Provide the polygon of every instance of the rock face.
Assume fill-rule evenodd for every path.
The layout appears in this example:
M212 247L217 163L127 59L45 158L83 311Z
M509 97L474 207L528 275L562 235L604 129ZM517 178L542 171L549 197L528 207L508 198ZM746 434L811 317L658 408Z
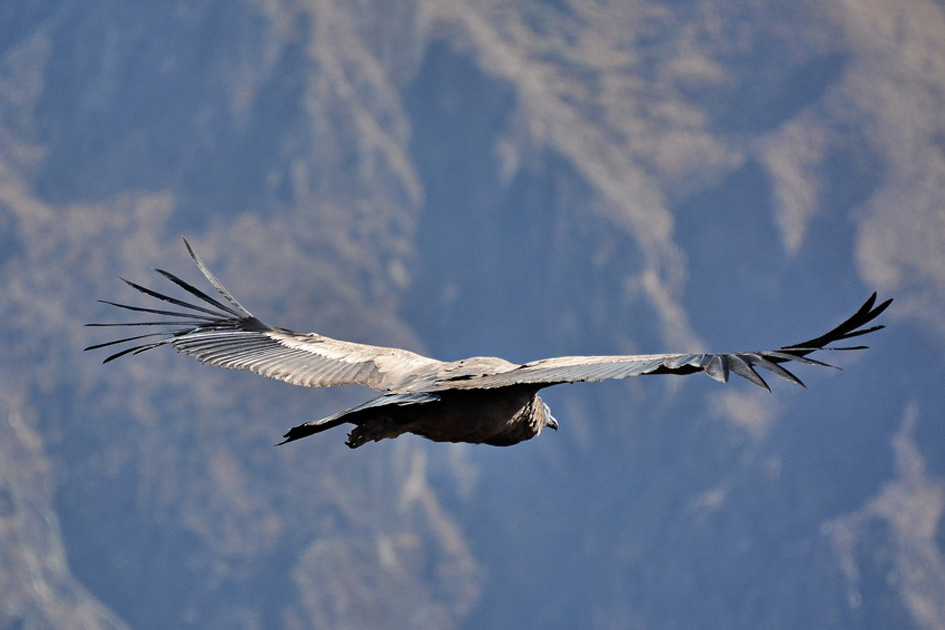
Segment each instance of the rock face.
M345 627L943 627L945 584L941 515L945 499L945 434L941 424L945 294L945 16L933 1L739 5L712 1L621 3L409 2L79 3L52 1L0 5L0 536L0 627L270 628ZM407 347L444 360L493 355L520 362L556 355L764 348L806 338L845 316L874 289L898 299L866 354L836 357L843 373L799 373L810 389L755 393L745 385L655 377L547 390L561 430L509 449L431 444L407 437L350 451L336 438L271 448L285 429L368 399L367 392L304 389L199 365L172 352L156 352L104 367L80 349L100 339L82 324L108 315L93 300L124 298L115 274L142 280L152 265L192 273L177 239L183 231L246 308L271 323L362 342Z

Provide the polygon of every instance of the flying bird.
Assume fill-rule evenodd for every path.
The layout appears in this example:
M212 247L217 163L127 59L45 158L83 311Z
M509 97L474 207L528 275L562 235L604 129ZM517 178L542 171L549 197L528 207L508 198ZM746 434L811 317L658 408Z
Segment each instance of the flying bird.
M413 433L434 441L480 443L506 447L535 437L545 428L557 430L558 424L538 391L562 383L591 382L650 374L686 375L701 372L724 384L733 373L770 392L757 369L762 368L796 385L805 385L782 364L793 362L826 367L835 367L808 356L818 350L860 350L867 346L833 346L829 344L877 331L884 325L870 325L892 302L891 298L877 305L875 292L854 315L820 337L776 349L751 352L552 357L518 365L497 357L474 357L446 363L402 349L348 342L313 333L300 333L267 324L250 313L225 289L184 238L185 245L193 261L222 299L215 298L163 269L154 270L191 296L187 302L121 278L127 285L148 296L169 304L174 308L157 308L99 301L123 309L163 317L156 321L87 324L91 326L144 326L153 331L90 346L85 351L128 344L103 362L169 345L207 365L244 370L299 386L318 387L358 384L382 392L378 397L336 414L290 428L281 445L344 424L354 424L345 444L354 449L368 442Z

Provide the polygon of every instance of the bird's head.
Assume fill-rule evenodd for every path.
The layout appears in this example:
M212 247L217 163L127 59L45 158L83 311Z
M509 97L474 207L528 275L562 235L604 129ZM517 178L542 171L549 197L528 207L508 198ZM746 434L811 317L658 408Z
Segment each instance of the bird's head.
M540 404L539 408L542 421L540 425L543 428L547 427L556 431L558 430L558 422L551 413L549 406L539 397L536 396L537 400Z

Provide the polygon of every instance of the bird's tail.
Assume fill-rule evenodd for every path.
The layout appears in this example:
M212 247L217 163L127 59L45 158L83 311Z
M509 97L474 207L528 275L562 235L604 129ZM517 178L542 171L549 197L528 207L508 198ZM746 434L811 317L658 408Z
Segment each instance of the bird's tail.
M440 399L440 395L429 393L388 393L346 410L321 419L293 427L284 436L285 440L276 445L285 444L332 428L347 423L361 425L370 420L380 417L388 417L395 422L397 417L402 416L406 407L434 402ZM353 448L360 444L353 444L349 439L349 445Z

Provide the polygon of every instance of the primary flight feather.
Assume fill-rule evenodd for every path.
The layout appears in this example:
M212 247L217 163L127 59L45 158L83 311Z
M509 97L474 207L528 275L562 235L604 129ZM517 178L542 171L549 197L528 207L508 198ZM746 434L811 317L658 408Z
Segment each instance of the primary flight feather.
M877 305L875 292L853 316L820 337L776 349L751 352L553 357L519 365L496 357L476 357L450 362L439 361L402 349L348 342L313 333L304 334L266 324L246 310L219 282L184 238L190 257L220 296L218 300L161 268L155 271L196 299L197 303L175 298L121 278L135 290L172 306L164 309L101 301L114 307L163 317L157 321L93 324L88 326L140 326L152 331L86 347L86 351L128 344L105 359L104 363L168 344L208 365L244 370L297 385L312 387L358 384L383 392L379 397L337 414L291 428L284 436L286 443L348 422L355 425L346 442L352 449L371 441L412 433L437 441L483 443L505 447L537 436L545 426L557 430L557 422L537 392L555 384L625 378L645 374L690 374L701 371L724 383L733 373L770 392L767 382L758 374L759 367L802 387L802 381L781 364L795 362L832 367L807 355L819 350L859 350L866 346L833 346L829 344L880 330L882 325L867 326L889 306L891 298Z

